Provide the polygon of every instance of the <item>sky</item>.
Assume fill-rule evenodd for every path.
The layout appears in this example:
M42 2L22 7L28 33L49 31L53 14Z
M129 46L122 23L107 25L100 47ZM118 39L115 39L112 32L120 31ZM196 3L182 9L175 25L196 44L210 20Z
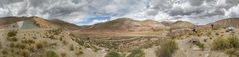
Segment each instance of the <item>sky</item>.
M135 20L143 20L150 19L158 21L175 21L179 20L193 22L191 23L198 24L205 24L219 20L227 18L239 18L239 0L0 0L0 17L13 16L37 16L42 17L46 19L59 19L72 23L79 25L90 25L98 23L125 17L127 18L131 18Z

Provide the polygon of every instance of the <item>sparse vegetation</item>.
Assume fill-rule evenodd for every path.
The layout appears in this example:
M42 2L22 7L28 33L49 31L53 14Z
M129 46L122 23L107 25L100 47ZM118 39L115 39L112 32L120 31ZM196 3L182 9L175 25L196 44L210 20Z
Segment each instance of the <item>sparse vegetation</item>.
M145 54L143 50L141 49L135 49L131 51L131 53L126 57L145 57Z
M177 43L174 41L176 40L170 39L166 40L165 39L165 43L164 41L161 45L160 44L161 48L156 50L155 52L157 57L171 57L172 55L175 51L176 49L177 51L178 46L177 48Z

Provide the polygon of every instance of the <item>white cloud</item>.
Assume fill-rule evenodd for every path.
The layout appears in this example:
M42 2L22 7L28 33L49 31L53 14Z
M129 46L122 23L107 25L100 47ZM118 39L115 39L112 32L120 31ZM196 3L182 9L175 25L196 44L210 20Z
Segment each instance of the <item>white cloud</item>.
M234 6L227 11L224 12L226 12L225 15L226 17L230 17L239 18L239 10L238 12L239 8L239 4L236 6Z
M77 24L83 24L83 23L79 23L81 19L87 20L91 20L86 18L97 16L111 16L111 18L115 18L126 17L132 18L136 20L140 20L151 19L159 21L168 20L186 20L195 23L204 24L218 20L225 18L233 18L237 17L238 19L239 15L238 8L239 0L0 0L0 17L9 16L38 16L43 17L49 19L57 18L60 19L65 20L65 21ZM100 22L107 21L104 19L94 19L93 21L88 23L84 23L85 24L92 24ZM201 22L204 21L206 22Z

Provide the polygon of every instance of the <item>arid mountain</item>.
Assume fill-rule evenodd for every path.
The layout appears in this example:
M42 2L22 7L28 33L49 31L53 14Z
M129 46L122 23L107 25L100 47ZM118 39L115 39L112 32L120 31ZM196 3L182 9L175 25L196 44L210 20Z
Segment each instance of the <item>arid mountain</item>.
M102 23L99 23L88 27L88 28L80 30L83 31L149 31L162 29L166 29L166 26L165 26L159 22L151 20L139 21L134 20L129 18L121 18L117 19L110 21Z
M217 21L213 23L207 24L212 26L211 24L213 24L214 29L215 28L229 27L235 27L239 28L239 18L227 18L229 19L225 19Z
M187 28L193 28L195 25L192 23L185 21L177 21L173 23L170 25L171 30L172 29L176 29Z
M16 28L25 29L29 29L44 28L58 28L60 27L71 30L78 29L79 27L79 26L72 24L59 20L56 19L52 20L47 20L43 18L34 16L30 17L6 17L0 18L1 22L0 20L0 28Z
M15 23L19 21L26 20L25 17L20 18L11 16L12 17L4 17L0 18L0 26L10 24Z
M133 20L128 18L121 18L114 20L103 23L99 23L89 27L88 29L103 30L124 30L134 28L140 25L138 22L138 21Z
M59 19L53 19L51 20L47 20L47 21L60 27L64 28L68 30L76 30L82 28L84 26L77 26L77 25L66 22Z
M227 18L229 19L224 19L211 23L204 25L199 25L195 27L195 29L200 30L204 30L215 29L226 28L230 27L239 28L239 19L237 18Z

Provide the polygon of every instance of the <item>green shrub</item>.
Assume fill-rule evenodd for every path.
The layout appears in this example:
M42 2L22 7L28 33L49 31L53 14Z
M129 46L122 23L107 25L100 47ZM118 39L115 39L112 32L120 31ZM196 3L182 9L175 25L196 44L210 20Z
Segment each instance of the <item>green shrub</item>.
M176 51L178 47L176 42L174 41L176 40L170 39L166 40L165 39L165 43L164 41L160 46L161 46L161 49L157 49L156 52L156 56L159 57L171 57L172 55L175 51L175 49Z
M47 51L47 57L60 57L53 51Z
M220 37L215 39L214 38L212 45L212 49L217 50L224 50L228 48L229 48L230 44L228 40L224 38Z
M143 50L139 49L134 49L135 50L132 50L131 54L130 54L126 57L145 57L145 54Z
M109 52L104 56L107 57L120 57L122 56L118 53L113 51Z

